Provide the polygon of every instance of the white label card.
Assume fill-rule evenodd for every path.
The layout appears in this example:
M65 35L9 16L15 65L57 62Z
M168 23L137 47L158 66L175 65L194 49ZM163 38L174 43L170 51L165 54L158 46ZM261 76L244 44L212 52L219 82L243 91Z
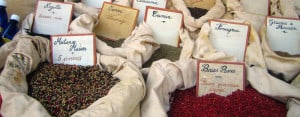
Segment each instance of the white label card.
M238 60L239 62L244 61L244 57L247 45L249 33L249 25L236 23L232 22L228 22L213 20L211 20L210 23L211 27L211 31L209 37L211 41L214 48L215 48L219 51L223 51L232 56L235 56Z
M64 64L75 65L90 66L95 65L96 59L95 39L95 36L92 34L87 34L83 35L59 35L51 36L52 57L52 59L53 64Z
M226 96L237 90L244 90L245 88L245 68L244 63L225 62L221 62L203 61L199 60L201 61L198 61L198 73L197 71L198 76L197 85L196 83L197 91L197 96L203 96L209 94L214 93L221 96Z
M300 54L300 29L299 31L300 25L300 20L298 19L287 19L283 18L267 17L267 36L269 40L270 48L274 51L276 51L287 52L292 55Z
M112 0L81 0L82 3L88 6L90 6L96 8L102 8L103 3L106 2L110 2L111 4Z
M33 26L33 32L40 34L56 35L59 34L65 34L67 33L69 29L69 25L71 20L73 8L73 4L68 3L56 2L47 1L39 0L36 7L35 16Z
M183 20L183 15L181 12L172 10L162 9L163 8L149 7L149 5L146 9L146 11L145 22L149 25L153 32L153 35L154 39L158 41L159 43L173 46L178 47L179 39L179 31L182 26Z
M161 8L165 8L167 3L167 0L133 0L133 4L132 7L140 10L138 18L138 23L140 23L144 21L145 11L146 13L146 8L147 6L151 6Z

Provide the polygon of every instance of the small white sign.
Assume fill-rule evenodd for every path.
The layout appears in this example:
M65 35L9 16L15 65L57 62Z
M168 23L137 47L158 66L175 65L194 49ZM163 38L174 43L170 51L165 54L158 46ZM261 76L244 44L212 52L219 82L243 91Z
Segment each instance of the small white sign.
M167 0L133 0L133 4L132 7L140 10L138 18L138 24L144 21L145 11L146 13L146 7L149 6L161 8L166 8Z
M288 52L289 54L293 55L300 54L300 20L298 19L277 18L275 17L267 17L267 24L266 22L267 28L267 36L269 40L270 48L274 51Z
M39 0L36 7L34 21L33 25L33 29L32 29L34 33L51 35L64 34L66 34L67 33L69 29L69 25L71 20L73 8L73 4L70 3L56 2L49 1Z
M203 96L212 93L214 93L221 96L226 96L237 90L244 90L245 88L245 67L244 63L228 62L219 62L207 61L203 61L199 60L198 63L197 78L198 78L196 86L197 88L197 96Z
M238 61L240 62L244 61L244 58L246 50L249 34L249 25L232 22L228 22L217 20L211 20L210 23L211 27L211 31L209 37L212 43L213 47L217 49L219 51L223 51L230 55L237 57Z
M91 66L96 64L96 57L95 40L95 36L92 34L86 34L76 35L72 34L74 35L57 35L51 36L52 62L54 64L65 64L74 65Z
M96 8L102 8L103 3L106 2L110 2L111 4L112 0L81 0L82 3L88 6L90 6Z
M154 39L158 41L159 43L173 46L178 47L179 41L179 31L182 27L183 21L183 14L179 11L165 9L147 6L146 11L145 22L149 25L153 32L153 35Z

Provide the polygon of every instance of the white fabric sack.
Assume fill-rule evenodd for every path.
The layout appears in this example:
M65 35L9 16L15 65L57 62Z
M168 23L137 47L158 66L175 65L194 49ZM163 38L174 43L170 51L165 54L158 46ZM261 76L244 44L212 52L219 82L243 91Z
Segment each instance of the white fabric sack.
M28 85L27 87L26 76L31 72L37 68L38 64L45 61L49 61L50 51L49 40L41 37L34 37L20 34L16 37L20 38L15 48L6 59L5 66L0 76L0 91L2 99L1 109L0 111L3 117L50 117L50 116L43 106L35 99L27 95ZM95 117L101 115L108 117L140 117L140 102L144 97L146 90L143 77L136 65L120 57L103 55L97 54L97 62L103 69L113 73L113 77L118 77L121 81L111 88L108 94L102 98L99 99L93 103L87 108L74 113L72 116L77 117Z
M216 2L215 6L210 9L205 15L197 19L196 19L193 17L192 17L190 12L185 4L183 0L172 0L172 7L177 10L182 11L184 18L184 25L189 31L193 32L198 29L202 27L202 25L210 19L218 19L222 17L224 15L225 11L225 7L221 0L216 0Z
M145 23L142 23L134 29L129 37L126 38L120 47L114 48L108 45L104 42L97 38L96 41L96 47L98 52L104 55L117 56L118 56L122 57L131 61L135 64L140 68L141 68L143 64L149 60L152 55L160 46L159 44L153 37L151 28ZM72 21L70 25L70 29L69 34L82 34L93 33L93 32L98 20L97 15L87 14L82 14ZM23 22L21 33L26 34L25 28L26 29L31 29L32 24L34 15L33 14L29 14L25 20Z
M282 74L285 81L290 81L294 79L300 72L300 57L288 57L280 56L273 51L270 47L269 44L269 40L266 33L266 27L264 24L260 32L262 43L262 47L264 55L265 60L268 68L270 70L274 73L278 75Z
M295 5L294 0L270 0L271 3L270 8L270 15L273 16L285 17L292 18L297 18L299 17L296 11L296 9Z
M160 60L152 64L150 68L147 76L146 85L148 90L145 98L142 103L142 117L151 117L155 116L166 117L170 107L169 101L171 92L172 93L177 89L183 90L195 86L196 80L197 69L196 64L197 60L207 60L230 61L235 61L234 57L226 56L226 54L221 54L212 48L208 39L209 35L210 28L208 24L204 24L196 40L189 39L188 34L182 31L181 36L186 38L185 39L184 43L180 61L172 62L168 60ZM300 88L280 80L270 75L267 70L267 66L262 52L261 41L259 36L253 26L251 26L249 41L246 53L247 79L248 83L254 88L262 94L266 95L283 102L288 104L288 115L290 116L295 115L300 116L296 110L300 109L299 103L295 103L300 100ZM227 57L231 59L223 59ZM212 55L210 56L204 56L206 55ZM291 100L297 100L295 101L289 101Z

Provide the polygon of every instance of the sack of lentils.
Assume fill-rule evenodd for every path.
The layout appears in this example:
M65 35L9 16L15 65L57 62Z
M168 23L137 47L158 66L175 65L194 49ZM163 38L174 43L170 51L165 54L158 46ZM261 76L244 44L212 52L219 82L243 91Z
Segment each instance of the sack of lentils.
M143 77L136 65L120 57L97 54L97 66L91 66L59 65L50 64L49 57L50 53L49 40L45 38L25 35L19 36L17 40L15 40L16 45L12 48L15 48L8 56L0 76L1 110L1 116L8 117L33 117L68 116L84 117L89 116L97 116L101 115L107 117L139 117L140 103L144 96L145 92L145 86Z

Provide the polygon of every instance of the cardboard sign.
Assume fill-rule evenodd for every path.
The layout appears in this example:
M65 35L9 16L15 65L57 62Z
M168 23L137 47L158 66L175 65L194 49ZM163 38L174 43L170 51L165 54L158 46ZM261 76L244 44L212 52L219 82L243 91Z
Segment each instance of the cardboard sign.
M111 4L112 0L81 0L82 3L88 6L90 6L96 8L102 8L103 3L106 2L110 2Z
M204 9L209 10L213 7L215 6L216 2L216 0L184 0L185 3L187 7L195 7Z
M246 12L259 15L263 15L265 16L269 15L270 7L270 0L240 0L240 3ZM256 4L253 4L254 3Z
M211 31L209 37L211 41L214 48L215 48L219 51L224 51L228 54L232 56L235 56L238 60L239 62L244 61L244 58L246 50L249 34L249 25L232 22L227 22L219 20L211 20L210 23L211 27Z
M91 66L96 64L96 55L95 40L95 36L92 34L80 34L74 35L57 35L51 36L51 49L52 63L55 64L65 64L74 65Z
M153 36L155 40L162 44L165 44L177 47L179 43L179 31L183 24L183 14L179 11L165 9L147 6L146 11L145 22L149 25L153 32Z
M225 62L221 62L203 61L199 60L201 61L198 61L198 68L197 72L198 78L196 86L197 88L197 96L203 96L207 94L214 93L221 96L226 96L237 90L244 90L245 88L245 67L244 63Z
M40 0L37 3L33 25L33 32L40 34L54 35L61 34L65 34L67 33L69 29L69 25L71 20L73 8L73 4L69 3L56 2Z
M267 17L266 28L267 26L267 36L269 40L270 48L274 51L288 52L289 54L293 55L300 54L300 19L293 19L281 18L271 17Z
M95 29L95 33L99 36L109 39L113 40L117 40L127 38L129 35L130 37L131 32L134 28L136 25L137 20L136 22L138 16L139 10L124 6L122 6L106 2L104 2L102 9L99 15L99 22Z
M146 6L149 6L161 8L166 8L167 2L167 0L133 0L133 4L132 7L140 10L138 18L138 23L140 23L144 21L145 12L146 10Z

